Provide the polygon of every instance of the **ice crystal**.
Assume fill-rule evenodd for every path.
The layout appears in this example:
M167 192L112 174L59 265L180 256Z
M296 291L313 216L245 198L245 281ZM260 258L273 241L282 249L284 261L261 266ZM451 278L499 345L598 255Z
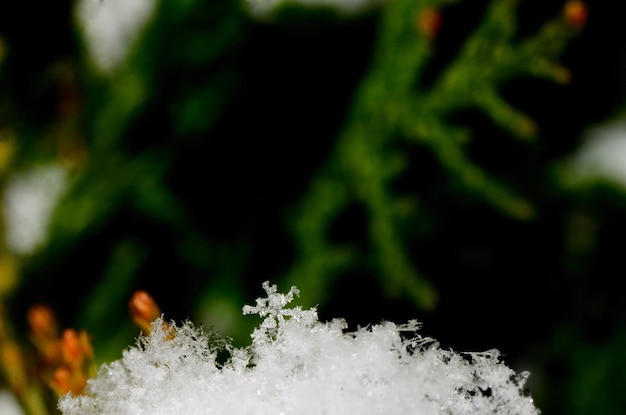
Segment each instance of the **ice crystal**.
M388 321L348 333L345 320L337 319L324 323L319 321L315 309L287 308L298 291L293 287L287 294L280 294L275 286L265 283L266 298L258 299L255 306L244 306L244 314L255 313L262 317L262 322L252 335L252 345L245 348L235 348L227 344L221 345L231 356L225 364L218 363L216 346L211 344L209 336L188 322L179 326L169 323L169 331L163 330L163 320L157 320L149 337L140 337L136 346L125 351L122 359L101 367L96 378L89 381L86 396L67 395L60 400L59 407L64 415L129 414L271 414L462 414L537 415L538 411L523 390L527 374L516 374L499 360L497 351L463 355L439 348L436 342L416 334L419 324L414 321L399 326Z

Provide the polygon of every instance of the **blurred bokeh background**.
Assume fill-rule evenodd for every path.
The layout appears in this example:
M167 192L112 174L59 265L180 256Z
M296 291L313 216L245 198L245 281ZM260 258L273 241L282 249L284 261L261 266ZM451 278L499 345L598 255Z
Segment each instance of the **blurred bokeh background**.
M269 280L283 290L294 284L303 292L299 304L318 307L321 319L345 317L352 328L383 320L424 322L423 333L460 352L499 348L508 366L532 372L529 388L543 414L625 414L626 356L626 305L622 282L626 220L626 3L600 0L585 5L576 1L515 2L510 0L350 2L356 9L293 4L250 12L250 3L190 0L65 0L38 4L5 1L0 4L0 294L3 331L29 350L26 313L33 304L49 304L64 327L86 328L92 339L98 363L116 359L138 334L128 316L128 299L137 288L151 292L167 318L204 324L244 346L257 320L241 316L241 307L261 295L261 282Z

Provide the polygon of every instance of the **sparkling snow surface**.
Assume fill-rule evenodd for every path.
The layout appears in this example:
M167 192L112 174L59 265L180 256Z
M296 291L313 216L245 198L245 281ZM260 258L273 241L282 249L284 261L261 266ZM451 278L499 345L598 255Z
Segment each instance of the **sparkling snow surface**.
M97 378L89 382L86 396L65 396L59 402L64 415L116 414L121 415L273 414L313 415L328 414L462 414L537 415L538 411L523 390L527 374L516 374L498 360L498 351L463 355L440 349L434 341L416 335L418 323L399 325L388 322L347 333L345 321L338 319L325 323L319 322L315 309L286 308L298 291L294 287L286 294L278 293L276 287L264 283L268 298L258 299L256 305L244 307L244 314L258 314L264 320L252 335L252 345L243 349L233 348L223 341L219 345L189 323L172 328L173 338L162 328L163 320L154 322L151 337L141 337L136 346L124 352L122 359L100 368ZM229 350L231 358L223 365L216 363L216 352L219 347Z

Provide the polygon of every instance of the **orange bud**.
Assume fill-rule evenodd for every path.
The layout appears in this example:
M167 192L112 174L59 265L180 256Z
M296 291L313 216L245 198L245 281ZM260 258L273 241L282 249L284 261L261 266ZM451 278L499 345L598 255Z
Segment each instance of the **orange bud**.
M75 394L81 394L83 391L92 368L93 350L87 333L84 329L78 333L73 329L66 329L63 332L59 342L64 363L54 371L51 382L51 386L54 391L61 395L70 391Z
M83 393L87 383L87 377L83 374L79 372L74 372L70 369L64 366L56 369L53 374L49 384L52 390L59 395L64 395L70 392L75 395L79 395Z
M161 311L155 301L147 292L141 290L135 292L129 302L129 309L132 320L138 327L146 333L149 333L151 328L151 323L161 315Z
M65 362L73 368L76 368L80 366L83 360L83 352L79 338L77 333L73 328L64 330L60 340L61 350L62 356Z
M53 375L51 388L59 395L64 395L72 390L72 373L67 367L61 367L56 369Z
M567 24L572 27L576 29L582 29L585 25L588 19L588 10L585 4L580 0L568 0L564 7L564 18Z
M51 309L45 305L35 305L30 308L27 313L27 319L32 333L35 338L49 340L56 339L58 335L58 327L56 319Z
M85 330L81 330L78 335L79 344L81 349L82 355L85 361L89 361L93 360L94 354L93 348L88 334Z
M435 7L426 7L418 13L415 23L418 31L422 34L429 38L434 38L438 32L441 27L443 21L440 10Z

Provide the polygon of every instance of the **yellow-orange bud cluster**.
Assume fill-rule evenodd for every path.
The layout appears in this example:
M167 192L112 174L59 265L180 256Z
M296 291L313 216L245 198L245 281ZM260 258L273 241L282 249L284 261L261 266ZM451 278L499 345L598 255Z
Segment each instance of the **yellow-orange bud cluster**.
M27 320L30 326L31 334L36 338L42 338L47 340L57 338L58 336L58 324L54 315L51 309L44 305L35 305L30 308L27 313Z
M87 332L83 330L77 332L73 329L65 329L59 341L62 359L60 366L55 369L51 384L54 390L59 394L64 394L70 391L75 394L81 394L84 390L88 379L93 371L93 349L89 338Z
M80 395L84 390L88 378L92 375L94 370L93 363L94 354L89 337L86 331L82 330L78 332L73 329L65 329L60 336L57 322L53 313L46 305L35 305L28 311L27 318L30 328L31 340L39 352L41 365L40 371L43 378L57 394L61 395L70 392Z
M13 340L10 328L6 325L2 308L0 308L0 373L29 413L46 413L47 400L40 390L42 385L47 385L51 391L59 395L70 393L77 395L83 394L89 378L95 375L94 351L87 331L68 328L62 331L53 312L47 305L34 305L28 311L26 317L30 329L29 336L36 352L36 359L31 359L24 355L18 343ZM153 322L161 316L161 311L153 298L144 291L136 291L129 302L130 314L134 323L140 327L148 335ZM162 327L167 333L168 340L174 338L174 329L164 322ZM29 366L35 360L36 367Z

